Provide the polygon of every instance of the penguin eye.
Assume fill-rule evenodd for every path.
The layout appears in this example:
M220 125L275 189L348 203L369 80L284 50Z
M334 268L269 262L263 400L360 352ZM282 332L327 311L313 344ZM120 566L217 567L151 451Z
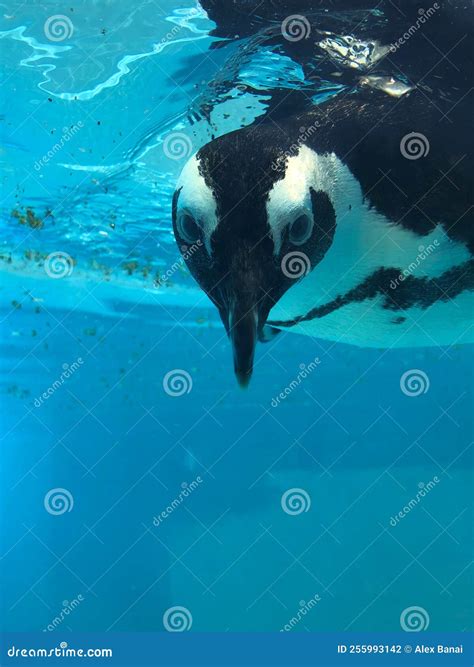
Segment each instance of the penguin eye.
M292 244L297 245L301 245L307 241L310 237L312 232L313 222L311 218L307 215L301 215L292 222L289 231L289 239Z
M198 224L191 214L187 213L184 213L178 217L177 225L178 231L180 235L185 241L189 243L193 243L197 241L200 236L201 230Z

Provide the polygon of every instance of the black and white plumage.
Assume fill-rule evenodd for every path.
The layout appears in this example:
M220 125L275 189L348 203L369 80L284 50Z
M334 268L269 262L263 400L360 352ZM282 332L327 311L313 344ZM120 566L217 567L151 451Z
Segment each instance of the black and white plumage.
M336 97L309 110L277 122L271 118L213 140L188 161L179 180L173 202L174 233L180 247L202 241L202 248L186 261L193 275L216 305L233 345L235 370L240 383L245 386L251 377L256 340L265 340L272 330L285 330L362 346L385 347L440 345L472 341L472 312L474 283L472 201L472 150L469 128L469 102L436 110L420 89L397 99L369 89Z

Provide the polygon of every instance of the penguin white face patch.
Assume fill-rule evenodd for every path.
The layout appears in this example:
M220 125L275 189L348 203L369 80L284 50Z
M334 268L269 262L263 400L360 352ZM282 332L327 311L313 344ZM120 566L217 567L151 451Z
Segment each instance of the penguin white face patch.
M199 170L199 160L195 155L189 159L180 175L177 186L180 191L176 216L176 223L181 236L187 243L193 243L193 238L196 234L196 226L202 230L202 236L204 244L209 254L211 254L211 236L217 226L218 222L214 194L205 181Z
M276 182L269 194L267 205L267 219L274 242L275 255L279 254L285 229L289 228L290 240L295 245L300 245L310 236L312 231L311 226L313 219L310 188L317 185L317 189L327 191L318 175L318 155L306 146L302 146L297 155L288 158L284 178Z

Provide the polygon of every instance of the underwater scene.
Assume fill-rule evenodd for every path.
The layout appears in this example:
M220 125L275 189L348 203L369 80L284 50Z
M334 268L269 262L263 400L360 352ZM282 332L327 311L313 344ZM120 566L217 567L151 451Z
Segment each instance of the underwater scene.
M472 229L466 184L472 183L469 137L463 122L469 114L472 3L207 1L43 0L10 0L1 8L1 337L1 630L68 637L71 632L339 633L404 632L408 640L433 632L473 632L473 444Z

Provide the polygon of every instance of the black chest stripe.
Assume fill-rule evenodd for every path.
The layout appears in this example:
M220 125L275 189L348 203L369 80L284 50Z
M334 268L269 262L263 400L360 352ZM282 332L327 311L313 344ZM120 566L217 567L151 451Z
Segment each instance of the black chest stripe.
M454 298L464 291L474 290L474 260L468 260L462 264L450 269L437 278L419 278L409 276L399 283L400 269L392 268L382 268L377 270L355 288L327 303L312 309L307 314L298 316L290 320L269 320L267 324L277 327L290 327L303 322L324 317L344 306L354 302L360 302L384 294L383 308L392 311L403 311L415 306L426 309L438 301L446 301Z

